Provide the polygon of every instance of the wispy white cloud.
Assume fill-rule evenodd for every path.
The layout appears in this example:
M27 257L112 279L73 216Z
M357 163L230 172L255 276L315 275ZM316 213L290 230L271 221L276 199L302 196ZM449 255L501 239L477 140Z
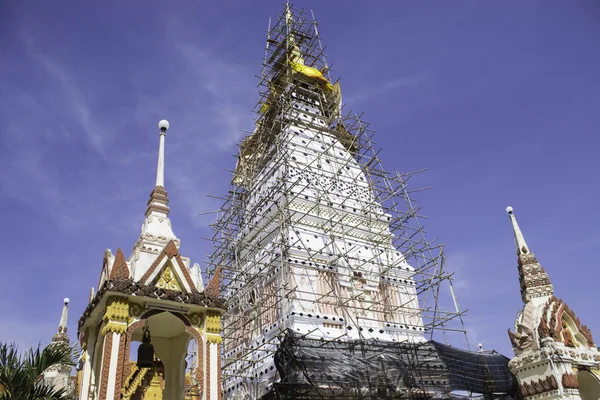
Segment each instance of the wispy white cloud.
M103 157L107 157L106 150L111 134L110 130L103 129L100 122L96 119L94 112L90 109L88 98L91 94L85 92L84 80L78 78L75 72L67 65L62 62L55 56L43 50L36 42L27 30L22 30L20 37L28 57L34 62L42 67L47 79L54 83L52 87L54 106L56 110L62 110L64 114L55 116L59 118L72 118L78 123L81 130L88 140L93 149Z
M373 82L370 86L360 88L350 95L344 98L343 101L348 104L357 105L363 102L392 93L398 89L405 87L414 87L422 85L426 82L427 74L423 73L419 73L412 76L401 77L384 82L377 83Z
M171 135L167 138L166 155L166 185L173 185L166 190L177 194L177 200L185 205L187 214L198 228L206 229L207 217L198 217L198 213L218 208L220 201L209 198L208 194L225 192L230 176L222 168L223 164L234 165L235 161L233 155L237 153L236 145L244 135L242 129L252 129L253 117L251 108L256 96L256 88L254 84L253 71L224 55L215 42L192 41L177 29L177 24L172 21L167 38L168 46L175 51L169 60L166 88L159 96L150 97L145 94L147 86L146 77L137 80L138 94L136 116L139 122L163 118L171 120ZM223 159L230 159L230 163L223 163Z
M42 212L55 221L55 227L74 234L86 226L103 219L102 210L94 210L94 206L84 199L107 190L102 179L98 179L98 171L80 165L91 162L104 163L108 156L107 150L113 135L100 127L104 124L95 116L90 99L94 94L68 63L62 61L48 49L42 47L25 27L18 36L21 45L20 62L31 68L31 85L23 84L17 79L9 78L17 72L1 67L7 79L5 88L0 95L0 104L10 117L3 124L5 136L11 143L10 150L3 154L3 167L0 171L0 184L3 196L13 198L37 210L43 205ZM124 192L115 192L115 197ZM74 152L68 151L77 148Z

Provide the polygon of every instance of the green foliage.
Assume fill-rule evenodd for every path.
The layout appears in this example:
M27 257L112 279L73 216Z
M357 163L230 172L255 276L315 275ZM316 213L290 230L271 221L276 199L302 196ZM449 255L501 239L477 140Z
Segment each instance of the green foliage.
M40 345L35 349L29 349L21 354L15 344L0 343L0 400L65 400L70 399L64 389L56 389L42 380L42 373L48 368L59 364L74 365L75 361L76 350L67 344L52 344L41 350Z

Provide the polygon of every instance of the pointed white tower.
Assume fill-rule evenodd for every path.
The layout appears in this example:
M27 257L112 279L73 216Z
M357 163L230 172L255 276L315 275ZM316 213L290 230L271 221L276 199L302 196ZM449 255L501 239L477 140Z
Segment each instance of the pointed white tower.
M179 249L180 241L173 232L171 222L168 216L170 210L168 206L169 202L167 193L165 189L164 177L165 159L165 138L170 125L168 121L162 119L159 123L159 142L158 157L155 186L150 195L144 221L141 230L140 236L133 248L133 252L129 260L134 281L140 279L148 270L162 249L171 241Z
M522 301L524 305L515 322L515 333L508 332L516 356L509 363L510 369L519 381L521 393L525 398L564 399L598 399L600 395L600 377L590 372L598 369L600 365L600 354L594 344L590 330L580 322L571 309L561 299L554 297L554 289L546 272L528 246L511 207L507 207L517 247L519 277Z
M76 387L74 380L76 378L71 376L72 366L64 364L59 364L51 367L44 371L43 376L44 381L49 384L54 386L55 389L65 388L67 392L71 396L75 394ZM69 298L65 298L63 301L63 307L57 333L53 335L52 341L49 346L63 346L70 347L70 342L67 334L68 312Z
M537 304L545 302L549 296L554 295L554 290L549 278L544 269L538 264L534 254L530 250L527 244L514 214L513 208L509 206L506 210L509 216L512 226L517 248L517 252L519 263L519 277L521 285L521 294L524 302L532 301Z
M65 298L62 312L57 333L53 337L52 342L55 343L61 342L64 343L69 344L69 338L67 334L68 310L68 305L70 301L70 298Z

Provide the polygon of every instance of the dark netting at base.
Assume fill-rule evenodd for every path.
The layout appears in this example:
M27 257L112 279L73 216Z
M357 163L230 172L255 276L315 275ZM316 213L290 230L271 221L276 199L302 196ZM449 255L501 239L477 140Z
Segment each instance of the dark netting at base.
M496 352L472 352L459 349L436 342L431 342L436 349L440 357L448 369L448 376L452 390L461 390L479 393L514 393L518 386L516 380L508 368L508 358Z
M464 398L450 394L454 390L469 390L463 388L468 380L457 378L461 374L457 367L461 362L465 365L469 364L467 354L473 355L473 364L479 363L481 359L490 360L495 372L492 377L499 376L500 380L487 386L492 391L478 391L488 396L484 398L499 398L512 399L512 396L505 397L509 392L495 389L511 387L512 381L507 364L509 360L502 356L468 352L461 352L461 361L457 362L452 357L451 347L432 342L416 343L387 343L373 340L355 341L330 341L310 339L288 330L275 354L275 363L280 376L280 382L274 384L273 397L279 399L442 399ZM467 375L474 377L474 381L479 382L479 376L468 370ZM503 357L503 368L499 357ZM460 387L454 387L456 381ZM506 373L510 379L506 381ZM443 356L438 353L444 351Z

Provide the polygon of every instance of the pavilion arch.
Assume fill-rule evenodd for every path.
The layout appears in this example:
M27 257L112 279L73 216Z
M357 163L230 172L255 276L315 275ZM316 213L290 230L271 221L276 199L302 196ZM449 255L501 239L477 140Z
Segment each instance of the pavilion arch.
M184 374L186 374L188 365L186 362L185 357L190 351L190 346L193 346L192 341L195 341L195 359L196 366L191 377L191 382L186 382L186 396L192 399L201 398L204 387L204 347L202 335L194 328L190 326L185 328L189 336L186 347L187 350L183 362ZM198 394L197 398L194 394Z
M582 400L600 400L600 381L599 377L595 374L587 370L580 370L577 375L577 379L579 383L579 392Z
M588 342L586 338L581 333L578 326L574 321L572 316L569 313L565 312L561 315L563 327L563 332L568 332L573 338L575 347L588 347ZM570 338L565 337L564 333L563 334L563 340L567 340Z
M192 339L196 340L198 364L194 372L194 377L201 391L203 387L204 355L203 337L184 315L175 312L159 310L152 310L142 315L140 320L134 322L129 325L126 334L124 353L129 358L132 348L132 343L141 342L144 326L148 326L155 355L164 365L165 373L164 377L165 381L164 398L182 398L185 390L185 360L189 344ZM123 370L123 386L127 385L128 379L133 373L137 359L132 359L125 363Z

